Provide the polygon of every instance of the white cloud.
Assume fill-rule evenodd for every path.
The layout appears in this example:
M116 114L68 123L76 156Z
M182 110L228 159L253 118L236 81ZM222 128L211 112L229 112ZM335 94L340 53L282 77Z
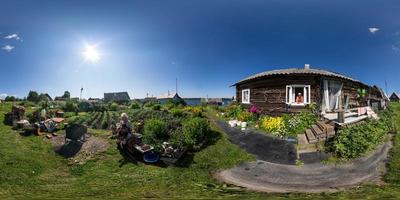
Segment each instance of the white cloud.
M11 52L15 47L10 45L6 45L2 47L2 49L8 52Z
M381 29L374 27L370 27L372 28L368 28L369 32L373 34L374 34L380 30Z
M11 39L20 40L21 39L18 34L14 33L15 34L8 35L3 38L5 39Z
M7 94L3 93L4 94L0 94L0 99L3 100L7 97Z

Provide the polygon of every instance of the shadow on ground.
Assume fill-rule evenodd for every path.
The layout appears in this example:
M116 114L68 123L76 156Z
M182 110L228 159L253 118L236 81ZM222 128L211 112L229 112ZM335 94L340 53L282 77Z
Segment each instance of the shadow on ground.
M62 146L58 149L55 150L55 152L62 156L66 158L70 158L75 156L81 150L83 143L79 141L68 141L67 143Z
M247 152L256 156L258 160L261 160L273 163L295 165L297 157L297 151L295 145L284 140L280 139L276 137L270 136L264 133L258 132L255 130L250 130L242 131L238 129L230 127L226 122L219 120L215 120L215 123L227 134L230 141L243 149Z

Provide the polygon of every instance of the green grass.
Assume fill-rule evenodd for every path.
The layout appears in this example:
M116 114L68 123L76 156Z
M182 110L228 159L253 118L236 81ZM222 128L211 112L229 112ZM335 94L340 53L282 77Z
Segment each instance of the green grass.
M214 124L213 129L219 137L216 141L192 156L188 156L185 160L186 167L172 167L164 168L156 166L141 164L136 165L129 163L121 165L122 157L115 147L114 142L110 140L111 146L107 151L82 165L69 165L67 160L53 152L50 142L43 137L31 136L26 137L13 130L8 126L3 125L4 113L11 109L11 104L0 104L0 199L11 198L36 198L40 199L69 198L79 197L92 199L125 198L150 198L193 199L302 199L388 199L400 197L400 135L395 136L396 145L392 151L392 159L385 177L387 183L383 186L364 186L346 191L328 194L268 194L251 192L219 184L212 177L212 173L219 169L229 168L237 164L255 159L231 143ZM98 135L110 134L106 131L89 130ZM400 114L400 104L395 104L393 108ZM397 124L400 128L400 115L396 115Z

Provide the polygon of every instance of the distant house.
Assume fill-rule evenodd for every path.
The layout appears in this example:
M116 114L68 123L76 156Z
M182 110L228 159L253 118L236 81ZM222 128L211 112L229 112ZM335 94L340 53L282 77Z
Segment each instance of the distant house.
M94 98L90 97L87 101L91 103L97 103L101 101L101 99L99 98Z
M231 98L201 98L201 102L202 104L215 105L220 105L220 106L224 105L228 105L232 100Z
M112 101L120 103L127 103L131 100L130 99L128 92L116 92L114 93L104 93L104 101L106 102L110 102Z
M345 108L354 108L363 104L366 105L368 100L380 102L383 98L378 89L371 87L360 81L341 74L325 70L311 68L307 64L302 68L293 68L268 71L253 75L239 81L232 86L236 86L236 97L238 102L248 107L253 104L261 108L266 114L279 115L286 113L298 112L304 109L308 105L314 103L317 105L322 114L327 113L336 113L341 105Z
M157 101L162 104L163 104L169 101L177 102L181 102L185 103L185 101L176 93L169 93L168 91L168 93L157 97Z
M400 98L398 94L394 92L393 92L389 99L390 99L391 102L400 102Z
M386 108L388 105L389 99L387 96L380 87L379 87L375 85L369 89L369 96L367 97L368 103L372 108L377 109L382 108Z
M155 97L147 97L143 99L138 100L143 103L152 102L157 102L157 98Z

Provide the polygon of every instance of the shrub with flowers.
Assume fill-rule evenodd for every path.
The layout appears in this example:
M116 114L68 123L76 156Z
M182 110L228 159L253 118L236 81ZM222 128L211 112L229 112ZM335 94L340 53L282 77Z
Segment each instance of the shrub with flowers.
M266 117L262 117L260 121L260 128L271 134L280 136L284 136L286 131L285 130L285 122L283 117L276 117L264 116Z
M226 117L230 118L234 118L235 119L239 118L239 117L244 110L240 104L231 104L225 108Z
M251 112L246 111L242 111L242 113L241 111L238 117L238 120L243 121L253 121L254 119L254 118Z
M193 117L203 117L203 108L199 106L187 106L183 109L187 112L191 113Z
M252 104L254 105L251 105L250 109L249 107L249 112L253 113L254 114L261 114L262 110L256 105Z
M283 116L285 122L286 134L288 136L295 136L303 132L317 122L317 115L312 112L308 111L303 111L303 112L295 114L287 115Z

